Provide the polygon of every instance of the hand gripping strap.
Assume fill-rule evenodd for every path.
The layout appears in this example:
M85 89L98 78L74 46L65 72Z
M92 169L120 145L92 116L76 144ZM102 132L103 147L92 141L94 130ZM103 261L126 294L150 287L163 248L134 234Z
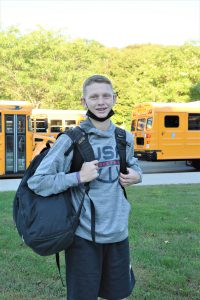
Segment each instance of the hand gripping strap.
M126 138L126 131L118 127L116 127L115 131L115 135L117 148L120 158L120 172L124 174L127 174L126 159L126 143L127 145Z

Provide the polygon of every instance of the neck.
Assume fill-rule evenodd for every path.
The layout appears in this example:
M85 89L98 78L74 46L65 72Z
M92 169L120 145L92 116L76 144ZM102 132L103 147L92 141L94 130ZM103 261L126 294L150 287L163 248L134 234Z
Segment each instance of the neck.
M101 130L105 131L108 130L108 129L110 125L110 119L105 120L104 122L100 122L95 120L91 118L89 118L94 126L98 129Z

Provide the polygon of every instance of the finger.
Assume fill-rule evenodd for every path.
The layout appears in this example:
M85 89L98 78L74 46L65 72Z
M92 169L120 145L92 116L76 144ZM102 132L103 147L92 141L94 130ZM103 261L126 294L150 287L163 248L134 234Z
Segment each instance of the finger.
M93 171L94 168L94 170L98 170L99 168L99 166L95 164L93 165L92 163L91 167Z
M124 178L120 177L120 182L121 182L125 185L127 185L131 183L131 179L129 178Z
M126 182L126 180L120 177L119 181L120 179L120 183L125 184Z
M120 177L124 179L126 179L128 175L129 174L126 174L120 173Z
M125 187L126 185L126 183L124 181L120 180L119 179L121 186Z
M99 161L98 160L94 160L90 162L94 164L97 165Z
M131 168L127 168L127 171L128 173L132 171L132 169Z
M98 176L99 178L99 173L96 171L94 174L94 178L95 180Z

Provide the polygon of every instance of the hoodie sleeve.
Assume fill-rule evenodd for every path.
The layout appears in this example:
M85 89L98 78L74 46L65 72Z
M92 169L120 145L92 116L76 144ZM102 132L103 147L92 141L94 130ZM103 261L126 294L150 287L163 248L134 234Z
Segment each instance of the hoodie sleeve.
M73 155L73 149L67 157L63 154L68 150L72 143L71 139L67 135L63 134L58 139L54 144L40 164L33 176L29 178L28 183L29 188L37 194L43 196L47 196L65 191L70 187L77 186L78 182L76 172L72 173L67 173L69 172Z
M142 171L138 163L138 159L134 157L134 141L133 137L131 133L126 131L126 139L128 143L127 147L126 148L127 163L127 167L131 168L137 172L139 173L140 177L139 181L137 183L143 182L142 181Z

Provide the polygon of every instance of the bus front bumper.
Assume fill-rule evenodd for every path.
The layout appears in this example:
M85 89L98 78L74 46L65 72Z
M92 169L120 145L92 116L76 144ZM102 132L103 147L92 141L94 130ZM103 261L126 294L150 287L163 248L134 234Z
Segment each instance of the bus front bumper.
M134 156L139 159L149 161L157 161L157 152L160 152L156 150L152 150L138 151L137 150L134 152Z

